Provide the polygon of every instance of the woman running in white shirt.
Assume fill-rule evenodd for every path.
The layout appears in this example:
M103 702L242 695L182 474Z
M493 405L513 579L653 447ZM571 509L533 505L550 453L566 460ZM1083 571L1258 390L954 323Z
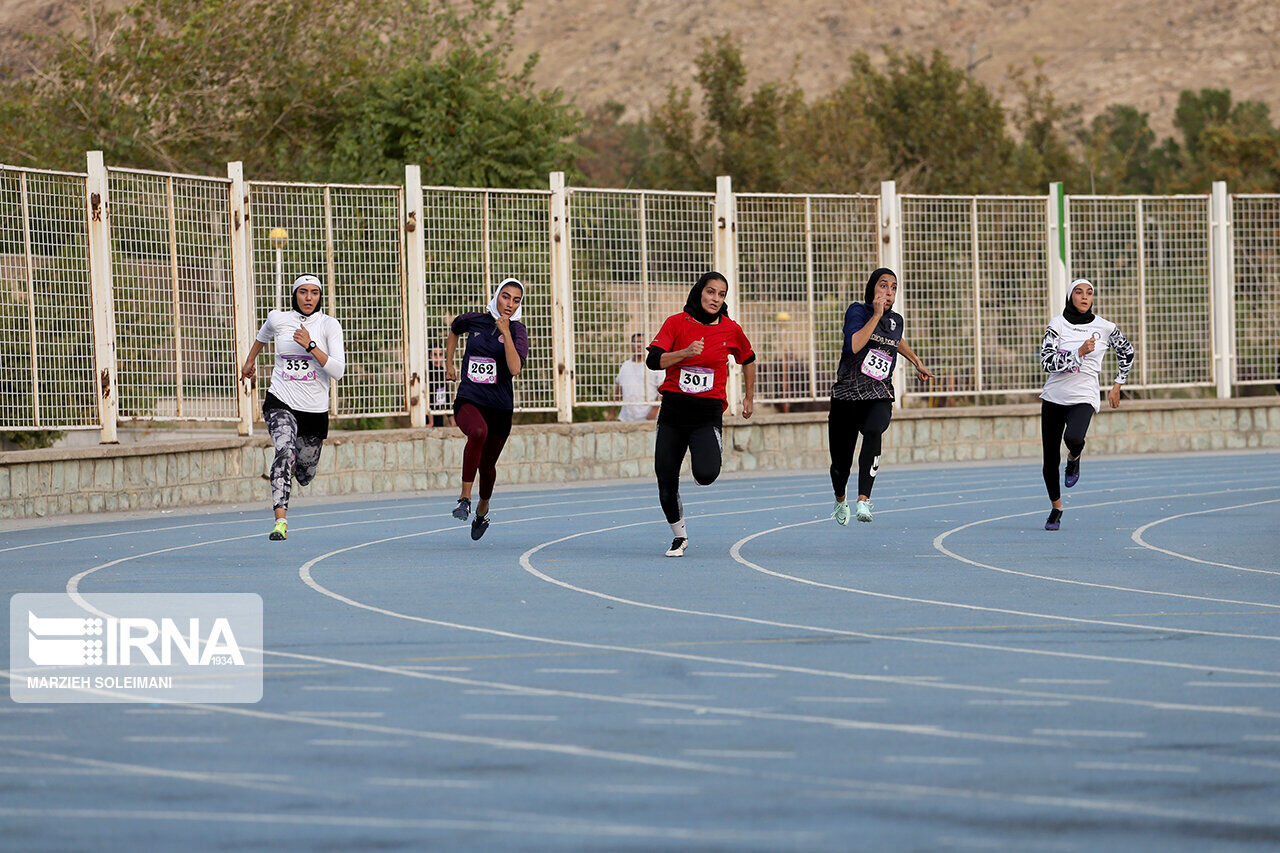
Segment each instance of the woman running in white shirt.
M1042 408L1043 475L1052 507L1044 529L1059 530L1063 512L1059 483L1060 446L1064 441L1069 453L1065 470L1065 486L1070 489L1079 481L1080 459L1091 418L1100 408L1100 375L1104 353L1109 348L1115 351L1118 363L1117 375L1107 396L1111 408L1119 407L1122 386L1126 381L1135 357L1134 348L1115 324L1093 314L1094 287L1087 279L1073 281L1063 313L1052 319L1045 333L1040 357L1044 370L1050 374L1041 393Z
M268 538L278 541L288 538L286 517L292 481L295 477L300 485L307 485L315 476L323 441L327 437L330 402L330 380L341 380L345 370L343 331L339 321L319 310L322 292L320 279L313 275L301 275L292 285L292 310L272 310L258 333L241 371L241 378L252 379L256 370L255 362L265 343L275 340L275 361L270 386L263 403L263 416L276 451L270 476L276 522Z

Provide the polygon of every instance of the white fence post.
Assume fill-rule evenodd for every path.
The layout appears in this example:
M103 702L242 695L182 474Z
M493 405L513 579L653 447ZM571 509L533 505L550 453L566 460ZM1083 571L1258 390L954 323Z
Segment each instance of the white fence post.
M551 172L550 177L550 274L551 278L553 359L555 374L553 385L558 422L571 424L575 387L574 351L573 344L573 320L571 304L571 256L569 238L567 193L564 172Z
M732 188L731 176L718 176L716 180L716 194L713 211L714 223L713 261L716 270L725 276L728 285L726 303L729 316L741 323L737 273L736 215L736 201ZM742 395L741 384L741 366L730 359L727 389L727 400L730 414L739 413Z
M901 283L903 272L902 266L901 221L899 202L894 181L882 181L880 196L880 266L894 270ZM894 407L902 407L904 388L910 373L904 368L904 359L898 357L893 376ZM910 284L901 284L895 302L895 310L902 315L909 328L910 318L904 313ZM860 282L854 281L854 299L860 299L862 295L857 289Z
M1055 316L1065 304L1067 296L1068 275L1067 216L1063 182L1054 182L1049 185L1049 194L1047 202L1047 218L1048 226L1046 236L1047 243L1048 273L1047 289L1046 293L1048 316Z
M1214 371L1218 399L1231 398L1236 364L1235 344L1234 301L1235 289L1231 274L1232 242L1231 207L1226 182L1216 180L1212 185L1210 220L1211 235L1210 256L1212 288Z
M232 278L236 368L237 374L247 359L255 334L255 310L249 256L249 244L250 236L247 193L244 180L242 161L228 162L228 176L231 182L230 189L229 209L231 220L231 270ZM252 393L252 383L247 380L236 382L237 392L238 434L242 436L252 435L254 397Z
M405 272L402 282L406 312L406 400L412 427L426 427L430 401L426 381L428 365L425 327L426 309L426 267L424 199L420 165L405 165L405 206L403 228Z
M100 442L104 444L118 444L117 424L119 409L114 304L111 263L108 184L107 172L101 151L89 151L87 155L86 214L88 226L90 289L95 350L96 389L101 430Z

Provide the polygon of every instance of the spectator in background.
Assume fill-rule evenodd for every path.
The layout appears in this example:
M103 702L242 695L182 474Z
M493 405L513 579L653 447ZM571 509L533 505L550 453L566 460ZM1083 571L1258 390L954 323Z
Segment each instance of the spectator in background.
M615 382L615 399L623 403L614 413L611 409L610 417L622 422L656 419L658 408L652 403L658 398L657 389L664 376L664 372L651 370L645 365L643 336L640 332L631 336L632 356L619 367Z
M430 350L427 377L428 407L428 426L453 426L453 416L448 413L450 390L443 347L433 346ZM437 416L431 412L443 412Z

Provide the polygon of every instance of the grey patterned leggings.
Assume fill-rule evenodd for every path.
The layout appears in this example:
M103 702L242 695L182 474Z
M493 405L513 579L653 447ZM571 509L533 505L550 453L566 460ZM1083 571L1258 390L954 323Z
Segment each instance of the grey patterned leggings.
M300 485L308 485L315 476L324 439L317 436L298 436L298 423L292 412L280 408L264 412L264 418L276 452L270 471L270 478L274 508L288 508L292 479L296 478Z

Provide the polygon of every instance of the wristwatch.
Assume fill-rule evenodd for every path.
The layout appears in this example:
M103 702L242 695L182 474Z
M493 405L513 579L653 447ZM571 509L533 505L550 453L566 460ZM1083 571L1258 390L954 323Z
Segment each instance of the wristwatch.
M306 352L310 353L313 349L317 347L318 345L316 341L312 340L306 347Z

